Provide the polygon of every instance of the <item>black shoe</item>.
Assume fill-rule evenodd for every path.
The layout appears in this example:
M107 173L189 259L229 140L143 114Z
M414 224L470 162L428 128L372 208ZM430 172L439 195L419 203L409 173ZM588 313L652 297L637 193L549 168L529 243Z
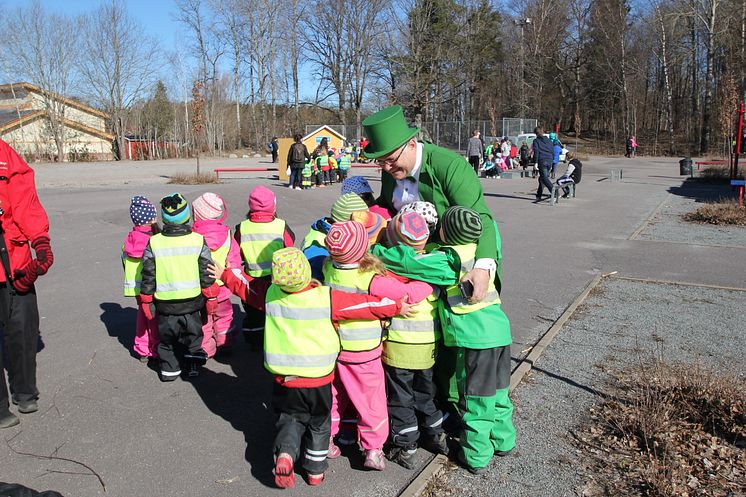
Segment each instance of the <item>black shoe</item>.
M35 399L24 401L19 401L13 400L13 404L18 406L18 412L25 414L33 413L38 411L38 405Z
M501 451L497 450L493 453L497 456L500 457L505 457L509 455L513 452L514 449L509 449L511 450Z
M466 461L463 455L463 452L460 451L457 457L458 463L472 474L477 475L485 475L488 471L487 467L481 467L479 468L470 466Z
M416 457L417 447L409 448L397 447L395 446L388 449L385 454L387 459L398 464L406 469L413 470L417 467L415 461Z
M444 432L437 435L429 436L422 437L418 443L420 447L424 448L426 450L435 454L439 454L448 455L449 451L446 434Z
M566 193L562 195L562 196L560 197L564 199L569 197L569 193Z
M159 375L160 380L163 382L172 382L176 380L181 374L181 371L171 373L167 374L164 374L164 371L161 371Z
M200 366L206 364L208 358L206 353L203 351L199 351L197 352L184 354L184 358L192 363Z
M196 362L192 362L189 367L188 376L190 378L194 378L198 377L200 373L199 370L199 366Z
M0 429L9 428L18 425L20 422L19 418L13 414L8 410L0 414Z

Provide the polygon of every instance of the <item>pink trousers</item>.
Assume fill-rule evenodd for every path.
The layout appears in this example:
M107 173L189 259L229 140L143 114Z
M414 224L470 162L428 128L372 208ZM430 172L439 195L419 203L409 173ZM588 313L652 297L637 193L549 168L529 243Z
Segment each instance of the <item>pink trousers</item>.
M210 359L214 356L218 348L226 345L230 338L230 331L233 315L233 309L230 299L219 301L215 314L205 316L206 320L202 327L204 336L202 346Z
M136 335L134 341L134 349L135 353L142 357L147 357L158 358L157 349L159 342L158 322L157 317L149 321L145 316L142 305L139 305L138 308L136 322Z
M363 449L381 449L387 439L389 427L383 367L380 357L365 363L355 364L338 362L336 368L332 389L333 394L331 415L332 419L332 438L340 431L340 424L353 424L357 420L357 434Z

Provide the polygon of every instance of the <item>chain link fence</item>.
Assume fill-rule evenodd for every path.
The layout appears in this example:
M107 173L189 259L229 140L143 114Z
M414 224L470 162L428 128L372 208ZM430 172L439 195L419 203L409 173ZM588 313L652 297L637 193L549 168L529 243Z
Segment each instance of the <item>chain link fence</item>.
M468 121L436 121L422 123L422 137L438 145L464 152L469 139L475 130L479 130L485 142L496 140L504 136L514 137L522 133L531 133L537 124L537 119L509 118L502 118L496 122L494 129L491 121L482 120ZM354 125L328 124L326 125L344 136L348 142L357 142L362 134L362 126ZM305 133L309 134L322 126L310 124L305 126Z

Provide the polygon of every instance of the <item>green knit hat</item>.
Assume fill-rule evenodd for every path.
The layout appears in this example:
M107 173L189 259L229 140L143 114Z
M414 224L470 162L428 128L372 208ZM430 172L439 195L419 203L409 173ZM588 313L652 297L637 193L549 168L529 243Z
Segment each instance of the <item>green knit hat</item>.
M364 148L364 153L367 158L374 159L390 154L393 152L419 133L420 128L410 128L404 117L402 106L395 105L381 110L365 119L362 123L365 135L369 140L369 144Z
M460 206L453 206L446 210L441 219L443 242L448 245L463 245L477 242L481 236L483 225L480 217L478 213L468 208Z
M356 193L347 193L336 200L332 206L331 211L331 217L336 222L346 221L350 220L352 213L358 211L368 211L368 206Z

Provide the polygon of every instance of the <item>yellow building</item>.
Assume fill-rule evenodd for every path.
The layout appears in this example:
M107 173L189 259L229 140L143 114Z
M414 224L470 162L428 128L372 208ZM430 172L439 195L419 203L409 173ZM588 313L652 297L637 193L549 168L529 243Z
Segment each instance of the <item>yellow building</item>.
M327 138L329 144L329 148L333 148L337 151L345 145L346 138L335 130L328 126L324 125L303 137L303 142L306 146L309 152L312 153L319 144L323 138Z
M40 88L29 83L0 84L0 138L7 142L21 155L50 159L57 155L57 150L45 111L44 97ZM68 160L71 155L87 155L91 160L113 160L112 145L115 136L105 130L109 115L78 101L60 95L52 94L52 98L65 107L64 120L65 145L63 161Z

